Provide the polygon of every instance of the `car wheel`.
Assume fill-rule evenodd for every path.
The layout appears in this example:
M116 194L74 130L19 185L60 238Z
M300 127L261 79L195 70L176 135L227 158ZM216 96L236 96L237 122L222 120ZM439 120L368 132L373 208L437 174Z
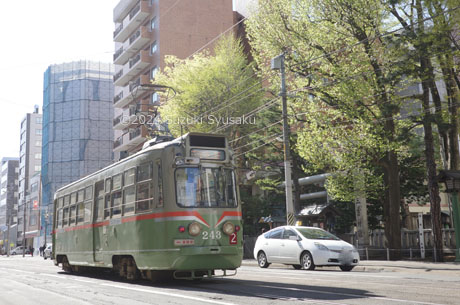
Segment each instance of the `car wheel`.
M262 251L258 254L257 258L259 267L263 268L267 268L270 264L267 262L267 258L264 252Z
M345 265L341 265L340 268L342 271L351 271L354 267L355 266Z
M296 265L298 264L294 265L291 265L295 268L294 269L298 270L302 268L302 265Z
M309 252L304 252L301 257L301 266L306 270L314 270L315 268L315 267L312 256Z

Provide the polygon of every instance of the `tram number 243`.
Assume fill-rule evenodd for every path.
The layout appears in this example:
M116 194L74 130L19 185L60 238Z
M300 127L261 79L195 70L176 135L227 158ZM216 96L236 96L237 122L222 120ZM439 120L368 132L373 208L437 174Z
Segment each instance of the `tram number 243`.
M202 239L206 240L211 239L213 240L222 238L222 233L219 231L212 231L206 232L208 231L203 231L202 234ZM236 233L232 233L229 237L230 244L237 244L237 235Z

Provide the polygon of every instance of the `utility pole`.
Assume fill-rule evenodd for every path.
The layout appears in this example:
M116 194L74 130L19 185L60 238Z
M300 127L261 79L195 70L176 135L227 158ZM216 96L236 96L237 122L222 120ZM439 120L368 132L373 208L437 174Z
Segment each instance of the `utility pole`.
M11 211L10 209L10 214L8 214L8 221L7 238L7 246L6 244L7 257L11 256L10 255L10 246L11 242L10 239L10 234L11 218Z
M285 66L284 61L285 57L284 53L283 53L276 57L271 60L271 70L280 70L281 76L281 90L280 94L282 98L282 106L283 128L284 159L285 175L285 182L286 204L286 209L287 225L295 225L295 217L293 201L292 179L291 170L291 159L290 152L289 137L290 131L287 118L287 98L285 82Z
M23 257L25 257L26 243L26 211L27 195L27 191L25 191L24 194L25 195L23 201L24 199L23 216L23 245L24 249L23 253Z

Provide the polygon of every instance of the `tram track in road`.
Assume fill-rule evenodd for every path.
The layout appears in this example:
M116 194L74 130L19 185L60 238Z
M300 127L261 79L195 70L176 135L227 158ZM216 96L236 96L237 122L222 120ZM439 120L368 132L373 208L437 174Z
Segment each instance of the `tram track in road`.
M272 272L269 270L257 270L245 271L239 271L239 273L258 274L263 277L271 278L275 275L277 279L282 279L299 281L303 278L313 281L329 283L333 282L341 284L345 282L341 278L346 278L346 283L360 285L364 282L351 280L350 278L363 278L380 279L380 281L365 280L365 284L374 285L378 287L387 286L389 287L403 288L405 292L409 289L413 289L417 292L422 291L432 284L434 281L427 281L422 284L424 285L411 285L407 283L403 287L399 284L391 283L382 280L388 280L392 281L401 277L385 275L380 276L339 272L317 271L291 270L286 270L283 272ZM460 281L456 282L448 282L448 287L437 287L436 289L443 290L439 293L447 293L445 292L456 293L460 288ZM406 280L421 280L418 278L411 277ZM298 275L300 271L301 276Z
M291 270L279 268L263 269L249 267L240 269L236 277L205 279L199 282L183 281L171 281L166 283L156 284L146 280L131 282L124 281L109 273L88 274L84 276L61 272L56 267L48 268L44 265L27 265L28 270L24 270L24 265L16 264L0 264L0 277L5 278L11 277L16 281L34 283L47 279L47 285L52 287L53 292L74 297L76 292L81 292L84 297L83 301L97 294L100 302L91 304L106 304L102 300L109 298L116 300L126 300L126 304L154 304L157 299L168 299L174 304L209 304L214 305L255 304L270 304L288 301L292 304L401 304L424 304L428 305L439 304L435 300L442 300L438 294L451 295L458 294L456 286L427 288L432 287L433 281L425 280L426 286L414 285L419 279L410 279L402 285L388 281L395 281L397 277L392 275L371 275L323 271L315 271ZM129 299L132 294L136 295L135 300ZM415 300L407 298L417 294ZM45 289L44 284L37 287ZM445 303L456 304L450 300Z
M356 288L323 286L318 287L313 284L306 285L297 283L298 284L258 281L250 281L254 283L248 284L249 280L233 279L221 279L226 286L236 285L236 287L228 288L224 288L213 285L217 283L207 284L193 284L193 287L209 291L210 289L221 293L234 294L237 290L239 296L252 297L283 301L296 301L300 303L331 304L356 304L357 301L367 300L366 303L372 300L376 304L409 304L442 305L442 303L428 302L415 300L381 296L374 292ZM245 291L245 289L251 289L260 291L256 292ZM188 286L183 289L191 289Z

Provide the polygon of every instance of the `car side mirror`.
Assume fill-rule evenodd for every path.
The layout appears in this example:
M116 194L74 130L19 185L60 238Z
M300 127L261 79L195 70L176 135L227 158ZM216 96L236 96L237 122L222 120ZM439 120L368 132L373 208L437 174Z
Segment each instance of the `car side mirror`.
M297 241L302 241L302 238L299 236L297 236Z

